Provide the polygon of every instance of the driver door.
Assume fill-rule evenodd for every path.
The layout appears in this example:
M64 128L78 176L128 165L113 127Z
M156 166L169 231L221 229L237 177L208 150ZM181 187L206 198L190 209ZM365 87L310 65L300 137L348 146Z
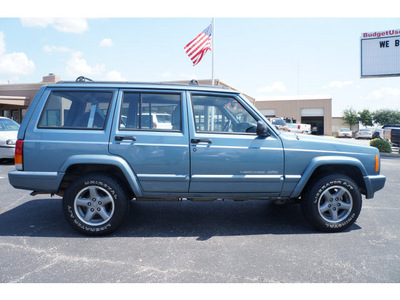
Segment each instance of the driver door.
M189 192L194 193L264 193L271 196L280 193L283 181L283 151L280 139L272 134L267 137L260 137L256 135L256 124L260 119L237 94L220 94L193 92L188 94L189 104L189 115L191 163L191 178Z

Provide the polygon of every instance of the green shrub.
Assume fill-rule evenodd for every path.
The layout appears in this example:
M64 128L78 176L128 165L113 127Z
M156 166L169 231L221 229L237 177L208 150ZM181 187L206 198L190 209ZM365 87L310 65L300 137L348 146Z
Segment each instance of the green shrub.
M382 139L378 138L377 138L370 141L370 146L375 147L379 150L379 152L391 153L392 152L391 147L391 145L386 141Z

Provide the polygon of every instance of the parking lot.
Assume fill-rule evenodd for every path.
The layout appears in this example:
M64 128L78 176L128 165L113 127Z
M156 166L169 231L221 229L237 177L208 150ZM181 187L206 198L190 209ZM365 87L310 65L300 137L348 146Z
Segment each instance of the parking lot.
M361 215L354 226L342 233L328 234L316 232L305 223L298 204L276 205L270 202L259 201L167 202L133 202L128 221L112 236L92 238L80 235L71 229L64 219L61 209L61 198L48 195L29 196L30 191L16 190L8 184L7 173L15 167L12 163L0 163L0 282L6 283L29 282L133 282L172 283L194 282L245 283L312 282L358 283L367 282L400 283L400 217L400 196L398 189L400 182L400 155L382 156L382 172L387 178L385 189L377 192L374 199L364 200Z

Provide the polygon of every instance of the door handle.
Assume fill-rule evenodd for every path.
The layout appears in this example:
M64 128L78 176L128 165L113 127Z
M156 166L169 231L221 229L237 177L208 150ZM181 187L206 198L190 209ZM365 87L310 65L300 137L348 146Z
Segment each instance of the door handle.
M211 144L212 142L212 140L210 139L191 139L191 143L207 143Z
M117 141L121 141L126 140L136 141L136 137L132 136L115 136L115 140Z

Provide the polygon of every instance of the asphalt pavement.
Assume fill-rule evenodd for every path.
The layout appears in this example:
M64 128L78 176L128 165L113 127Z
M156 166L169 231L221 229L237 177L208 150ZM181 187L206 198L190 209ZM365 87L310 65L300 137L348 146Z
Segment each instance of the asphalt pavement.
M382 156L382 174L387 176L386 188L376 193L374 199L364 200L361 214L354 226L342 233L327 234L315 231L306 224L298 204L276 205L270 202L258 201L166 202L133 202L128 219L118 231L108 237L85 237L73 231L65 221L61 209L61 198L48 195L29 196L29 191L15 190L8 184L7 173L15 167L10 163L0 163L0 283L93 283L118 282L141 283L328 283L400 283L400 217L400 195L398 191L400 184L400 156Z

